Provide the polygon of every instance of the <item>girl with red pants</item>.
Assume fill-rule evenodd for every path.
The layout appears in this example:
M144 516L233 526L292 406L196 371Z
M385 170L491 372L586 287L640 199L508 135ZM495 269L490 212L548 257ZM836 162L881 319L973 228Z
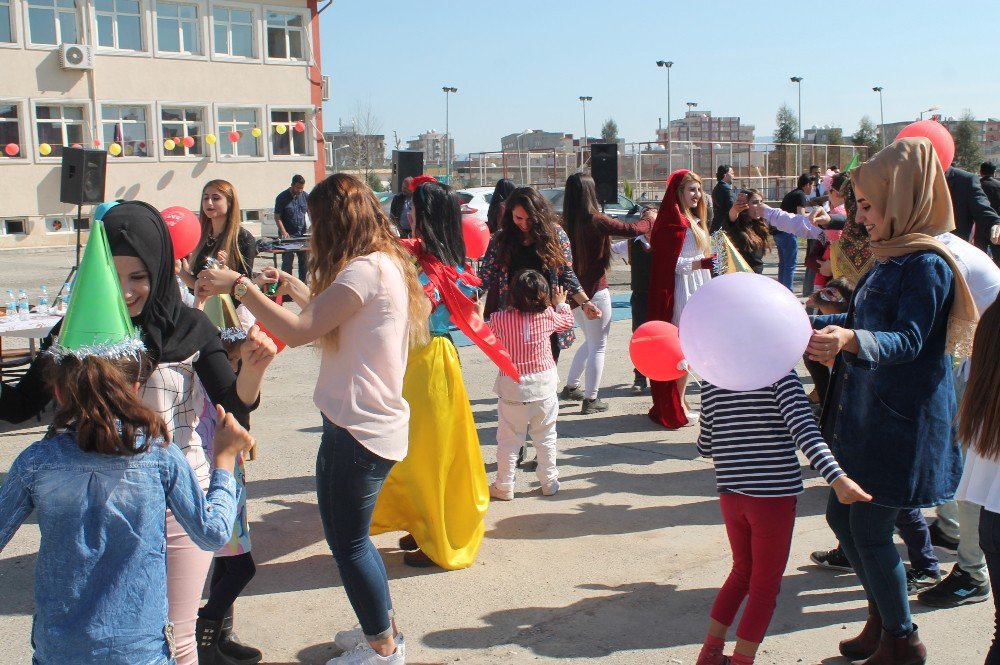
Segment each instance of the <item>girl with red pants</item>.
M733 555L733 566L712 607L708 632L696 665L751 665L772 617L790 549L797 497L804 490L796 448L800 449L833 488L842 504L872 499L844 474L823 440L798 377L792 372L776 383L758 390L733 392L702 382L701 432L697 444L700 455L713 458L721 507ZM728 662L723 655L726 636L744 599L748 601L736 633L736 647Z

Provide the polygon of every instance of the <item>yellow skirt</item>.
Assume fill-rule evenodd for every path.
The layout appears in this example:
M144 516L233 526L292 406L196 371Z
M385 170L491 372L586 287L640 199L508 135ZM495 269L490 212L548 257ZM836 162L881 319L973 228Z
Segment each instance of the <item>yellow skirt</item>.
M477 433L455 346L443 337L434 337L428 346L410 354L404 381L403 394L411 409L408 453L405 459L394 466L379 495L372 520L371 534L405 530L412 534L423 552L440 567L448 570L469 567L475 560L485 532L484 519L489 503L489 489Z

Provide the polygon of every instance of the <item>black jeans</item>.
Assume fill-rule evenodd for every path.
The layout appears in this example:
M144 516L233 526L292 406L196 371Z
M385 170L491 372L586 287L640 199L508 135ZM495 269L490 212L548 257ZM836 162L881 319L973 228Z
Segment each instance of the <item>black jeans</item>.
M630 299L630 303L632 319L632 330L634 333L636 329L647 321L648 292L638 292L633 289ZM646 378L638 369L634 369L635 383L646 383Z
M255 575L256 570L251 551L240 555L215 557L214 561L208 601L198 612L199 617L215 621L222 620L229 609Z
M979 528L980 546L985 555L991 584L994 590L993 597L995 608L995 629L993 641L990 649L987 654L985 665L1000 665L1000 598L996 592L1000 581L1000 514L988 510L984 508L981 511Z

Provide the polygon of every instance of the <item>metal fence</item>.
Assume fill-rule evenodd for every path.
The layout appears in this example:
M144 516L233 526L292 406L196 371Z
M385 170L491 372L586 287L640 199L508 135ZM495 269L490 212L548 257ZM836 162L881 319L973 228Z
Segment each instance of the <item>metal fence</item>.
M819 165L824 173L828 166L844 167L857 154L862 161L867 157L867 147L848 145L807 144L794 144L693 141L673 141L669 153L665 142L624 143L619 145L618 170L619 189L638 202L660 201L664 193L666 180L672 170L684 168L694 171L704 179L706 190L714 186L716 169L721 164L729 164L735 171L734 184L739 187L760 189L767 200L776 200L795 187L797 176L811 165ZM572 152L555 149L471 153L467 161L456 163L457 181L466 187L493 186L501 177L539 188L563 187L567 177L580 169L589 169L590 151L585 147Z

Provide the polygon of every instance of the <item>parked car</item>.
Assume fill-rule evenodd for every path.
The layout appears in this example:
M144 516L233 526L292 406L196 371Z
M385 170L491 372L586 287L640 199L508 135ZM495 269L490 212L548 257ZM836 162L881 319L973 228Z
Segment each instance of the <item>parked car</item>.
M617 203L604 205L604 214L623 221L634 222L639 220L643 208L624 195L619 193ZM550 203L557 214L561 215L563 207L564 188L550 188L538 190Z
M492 187L478 187L459 190L457 193L463 203L462 209L463 217L469 216L474 217L485 223L487 219L488 210L494 188Z

